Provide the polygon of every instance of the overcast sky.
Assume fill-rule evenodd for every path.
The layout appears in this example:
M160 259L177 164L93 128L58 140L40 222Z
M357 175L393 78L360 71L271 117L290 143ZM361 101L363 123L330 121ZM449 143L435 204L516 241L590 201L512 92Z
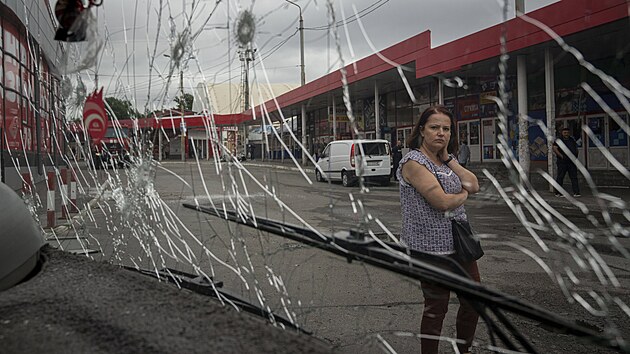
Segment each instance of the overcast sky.
M99 32L107 42L98 67L99 83L105 86L107 96L128 97L142 107L150 96L151 105L159 107L164 91L171 65L169 57L173 43L172 34L177 35L187 28L196 35L187 54L192 57L184 71L185 91L190 92L199 83L241 82L241 65L235 33L239 17L247 10L255 17L253 46L256 50L255 73L250 72L251 76L264 83L263 65L271 83L300 83L300 61L297 7L281 0L236 1L213 1L106 0L97 12ZM340 40L341 56L346 64L375 53L368 43L367 37L376 50L381 50L428 29L431 30L432 46L437 46L501 22L503 17L502 1L490 0L345 0L332 2L336 23L343 24L344 17L348 24L336 27ZM332 20L326 0L295 0L302 8L304 21L305 63L306 81L311 81L339 68L340 56L329 25ZM166 105L170 106L179 84L179 67L174 67L171 86L166 94ZM554 0L526 0L526 12L551 4ZM513 0L509 0L508 18L514 17ZM365 29L365 33L361 30L357 16ZM94 84L88 81L88 88Z

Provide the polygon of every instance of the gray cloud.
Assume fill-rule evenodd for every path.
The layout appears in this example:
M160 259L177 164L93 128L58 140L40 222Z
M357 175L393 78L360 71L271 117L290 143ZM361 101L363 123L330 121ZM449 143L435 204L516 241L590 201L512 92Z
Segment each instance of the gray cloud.
M165 94L167 105L171 104L179 85L179 68L174 68L168 91L165 87L171 64L169 58L162 56L170 53L172 35L180 33L185 28L190 28L192 33L199 33L194 42L194 58L184 70L185 84L187 91L203 80L207 82L241 82L241 66L233 33L236 19L241 11L250 10L256 18L256 33L253 46L258 49L257 58L262 59L271 83L299 82L300 62L297 7L279 0L246 2L221 1L212 14L216 1L186 1L183 9L181 1L129 0L108 0L97 11L100 33L109 32L108 43L98 69L100 83L106 87L107 95L132 96L140 107L145 104L150 83L152 104L160 106L160 96ZM369 39L378 51L428 29L432 30L432 45L437 46L500 22L503 16L501 4L496 1L478 0L346 0L332 2L337 22L343 20L342 9L348 22L347 28L337 27L344 63L350 63L373 53L355 18L356 10ZM340 58L330 31L326 31L329 21L327 2L322 0L296 1L303 9L305 32L305 64L307 81L315 79L338 67ZM526 11L530 11L555 1L549 0L527 1ZM258 71L251 75L264 82L262 66L258 61L254 66ZM350 55L350 41L355 56ZM162 17L158 18L161 3ZM148 70L153 61L153 70ZM228 29L228 11L230 20Z

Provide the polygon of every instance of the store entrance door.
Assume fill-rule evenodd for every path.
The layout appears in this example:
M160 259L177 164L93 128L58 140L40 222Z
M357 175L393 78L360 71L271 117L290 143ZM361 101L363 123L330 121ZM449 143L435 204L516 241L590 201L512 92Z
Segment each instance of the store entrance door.
M588 169L616 169L610 161L605 156L602 150L608 150L613 157L623 166L628 166L630 161L630 156L628 136L617 120L609 116L603 115L587 117L587 125L593 133L595 139L588 138L587 155ZM628 124L628 115L620 115L621 124Z
M491 118L481 119L482 131L482 149L483 155L482 157L483 161L494 161L499 160L501 156L497 148L497 138L498 126L497 128L498 119Z
M479 128L480 124L478 120L473 121L464 121L458 123L458 131L459 143L463 140L468 144L471 154L470 162L480 162L481 160L480 138L479 133Z

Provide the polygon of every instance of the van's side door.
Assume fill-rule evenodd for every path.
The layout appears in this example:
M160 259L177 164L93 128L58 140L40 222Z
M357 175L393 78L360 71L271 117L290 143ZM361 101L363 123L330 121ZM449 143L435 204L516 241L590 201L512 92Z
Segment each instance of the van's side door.
M330 167L331 163L330 156L331 144L328 144L320 156L318 161L318 165L323 171L327 179L330 178Z
M339 142L331 143L331 153L330 151L331 159L330 178L334 180L341 180L341 172L344 168L347 169L349 168L349 143L345 142Z

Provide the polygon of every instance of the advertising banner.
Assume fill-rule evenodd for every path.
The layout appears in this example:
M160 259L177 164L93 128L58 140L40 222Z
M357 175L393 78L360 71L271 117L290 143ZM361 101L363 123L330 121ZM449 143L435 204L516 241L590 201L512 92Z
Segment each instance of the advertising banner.
M8 22L5 22L3 31L5 56L4 54L4 71L5 101L4 110L7 145L11 150L20 150L22 146L21 142L22 138L20 133L21 127L21 98L18 94L20 87L20 73L18 60L6 54L17 56L19 51L18 32L16 28Z
M47 111L42 111L40 116L41 136L41 140L42 152L51 152L50 139L49 121L50 117Z
M105 134L107 128L108 118L106 113L102 96L103 87L100 91L96 91L87 97L83 112L84 126L90 137L95 142L93 143L98 144Z
M462 120L474 119L479 117L479 100L477 96L470 96L472 97L460 98L457 99L457 103L459 119Z
M349 123L350 121L349 117L347 115L343 114L337 114L335 118L335 120L337 124L342 123ZM364 116L359 115L355 115L354 118L356 122L358 127L362 128L364 126L363 117ZM333 115L329 114L328 118L328 122L332 123L333 121Z
M250 126L248 133L248 137L249 141L259 141L263 140L263 128L259 126L252 126L251 128ZM267 125L264 128L264 134L267 135L273 134L273 126Z

